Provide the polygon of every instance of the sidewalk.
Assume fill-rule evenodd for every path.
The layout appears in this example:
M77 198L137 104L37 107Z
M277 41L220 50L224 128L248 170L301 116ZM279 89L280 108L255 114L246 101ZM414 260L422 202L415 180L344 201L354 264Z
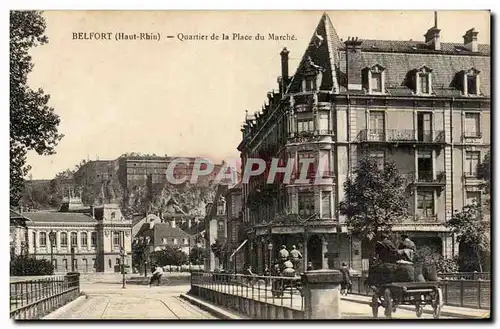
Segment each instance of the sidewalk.
M452 306L444 305L441 311L441 316L453 317L467 319L471 319L478 318L476 319L489 318L490 316L490 310L482 309L477 309L457 307ZM351 295L340 297L344 300L362 304L371 304L371 296ZM407 305L398 306L398 308L406 310L414 311L416 307ZM428 314L432 314L434 312L430 306L424 306L423 312Z

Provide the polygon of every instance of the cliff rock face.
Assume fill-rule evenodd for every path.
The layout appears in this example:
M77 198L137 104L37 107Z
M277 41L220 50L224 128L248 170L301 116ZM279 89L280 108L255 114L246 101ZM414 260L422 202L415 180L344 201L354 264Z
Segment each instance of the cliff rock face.
M170 185L172 184L137 185L132 189L124 189L116 178L117 174L113 177L106 180L88 179L83 183L78 184L67 178L63 181L59 177L52 180L27 182L22 201L23 206L34 210L51 209L59 209L62 199L69 196L80 197L85 205L98 205L104 203L118 203L125 216L130 216L136 214L143 214L147 212L161 214L181 213L192 216L201 217L205 215L205 208L208 202L212 202L217 187L213 183Z

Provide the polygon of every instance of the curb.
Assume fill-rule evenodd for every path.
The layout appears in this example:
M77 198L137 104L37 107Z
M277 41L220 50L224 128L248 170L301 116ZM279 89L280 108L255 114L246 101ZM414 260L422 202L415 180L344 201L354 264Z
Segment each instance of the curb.
M58 315L65 312L66 311L70 308L80 304L84 302L87 298L87 296L85 295L80 295L80 296L59 308L47 315L40 319L45 320L57 319Z
M442 316L446 316L455 317L463 319L484 319L485 317L474 315L470 315L470 316L459 313L442 310L441 309L441 314ZM362 304L370 305L370 301L368 301L352 298L346 297L342 297L342 300L344 300L357 303ZM399 306L399 304L397 307L404 310L415 311L415 308L410 306L404 305ZM428 314L433 314L433 310L423 308L423 313ZM491 317L491 312L490 315Z
M213 315L221 319L226 320L242 320L246 319L245 317L236 315L220 308L205 302L193 297L186 294L181 294L180 297L188 302Z

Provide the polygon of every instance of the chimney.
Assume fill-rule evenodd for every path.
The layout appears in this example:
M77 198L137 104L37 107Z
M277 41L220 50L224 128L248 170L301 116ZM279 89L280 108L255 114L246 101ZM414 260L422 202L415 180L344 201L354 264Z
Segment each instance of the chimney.
M361 49L362 41L357 38L353 38L349 37L347 41L344 42L346 47L347 69L347 86L348 90L362 90L362 72Z
M430 28L424 36L425 36L425 44L429 46L432 46L434 50L441 50L440 43L440 30L438 29L437 18L437 11L435 11L434 14L434 26Z
M288 58L289 52L286 47L280 52L281 58L281 71L282 69L281 78L282 76L281 82L282 86L282 90L283 94L286 90L286 87L288 83L289 77L289 70L288 66L289 56Z
M463 37L464 39L464 47L473 52L477 52L478 51L478 47L477 38L478 33L474 28L467 30Z

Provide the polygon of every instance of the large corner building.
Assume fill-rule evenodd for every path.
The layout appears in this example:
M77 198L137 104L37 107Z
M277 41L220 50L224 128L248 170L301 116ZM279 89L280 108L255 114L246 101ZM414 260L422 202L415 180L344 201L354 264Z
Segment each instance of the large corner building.
M358 160L364 156L372 156L382 160L394 160L400 173L407 177L412 218L393 228L409 233L417 245L430 245L447 257L458 254L458 243L444 225L454 211L482 195L476 168L490 148L490 45L478 44L478 33L474 29L464 30L463 43L448 43L442 40L437 23L425 32L421 41L393 41L350 38L343 40L337 35L328 15L324 13L294 75L289 77L288 62L289 51L285 48L281 53L281 71L279 92L268 92L268 101L263 110L247 117L242 129L243 139L238 147L244 168L248 158L279 158L283 160L312 158L316 167L320 162L328 164L321 184L298 184L292 179L290 184L265 184L266 175L254 177L242 187L245 205L244 220L248 235L247 252L251 252L254 268L261 269L276 256L280 245L297 245L304 256L304 262L311 261L315 269L339 267L342 262L347 262L357 271L366 267L367 261L362 243L351 237L345 224L346 219L338 214L337 207L344 197L343 183L354 172Z

